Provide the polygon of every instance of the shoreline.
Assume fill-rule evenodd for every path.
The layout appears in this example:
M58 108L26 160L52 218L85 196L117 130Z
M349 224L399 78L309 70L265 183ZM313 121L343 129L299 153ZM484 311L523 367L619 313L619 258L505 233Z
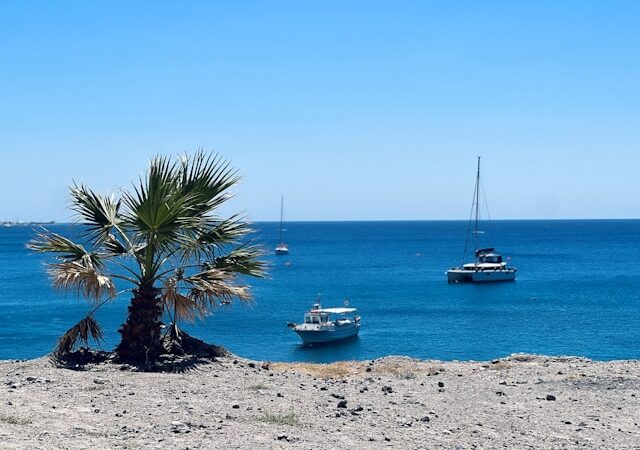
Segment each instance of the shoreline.
M487 362L448 362L391 356L369 361L350 361L327 364L263 362L230 355L181 374L132 372L113 364L101 364L84 371L57 368L46 358L0 361L0 437L7 448L159 448L394 448L638 448L640 441L640 360L594 361L584 358L516 354Z

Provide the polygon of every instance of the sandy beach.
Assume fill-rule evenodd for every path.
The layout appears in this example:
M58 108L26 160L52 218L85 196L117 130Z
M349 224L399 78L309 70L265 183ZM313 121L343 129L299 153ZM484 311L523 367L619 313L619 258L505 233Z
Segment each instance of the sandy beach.
M10 449L124 449L145 448L170 449L222 448L247 449L448 448L640 448L640 361L595 362L586 359L514 355L490 362L454 362L420 361L398 356L363 362L347 362L324 365L257 362L230 356L183 373L141 373L113 364L101 364L81 371L57 368L47 358L0 362L0 447Z

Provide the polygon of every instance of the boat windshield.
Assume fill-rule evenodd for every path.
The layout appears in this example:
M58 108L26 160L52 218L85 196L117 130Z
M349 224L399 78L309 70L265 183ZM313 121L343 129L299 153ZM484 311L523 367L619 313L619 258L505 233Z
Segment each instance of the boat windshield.
M309 324L313 324L326 323L328 320L328 315L324 314L306 314L304 318L305 323Z
M501 263L502 261L502 256L497 254L484 254L486 255L482 255L479 257L479 261L483 263Z

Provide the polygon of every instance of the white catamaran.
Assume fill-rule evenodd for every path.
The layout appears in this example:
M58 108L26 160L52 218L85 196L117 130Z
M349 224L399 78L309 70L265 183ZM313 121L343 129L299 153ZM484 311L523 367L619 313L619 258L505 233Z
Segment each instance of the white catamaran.
M288 245L283 242L283 195L281 198L281 212L280 216L279 237L279 242L276 247L275 252L276 255L287 255L289 252Z
M516 269L508 266L501 255L495 252L494 248L479 248L479 235L483 232L478 229L479 217L480 164L480 157L478 157L476 183L475 187L473 207L475 208L475 226L472 232L475 238L475 262L468 263L464 263L460 266L449 269L446 273L449 283L457 283L464 282L473 283L507 281L514 281L516 277ZM465 247L464 258L466 258L467 251L469 247L470 233L468 231ZM472 218L470 218L468 230L472 229L471 228L471 222Z

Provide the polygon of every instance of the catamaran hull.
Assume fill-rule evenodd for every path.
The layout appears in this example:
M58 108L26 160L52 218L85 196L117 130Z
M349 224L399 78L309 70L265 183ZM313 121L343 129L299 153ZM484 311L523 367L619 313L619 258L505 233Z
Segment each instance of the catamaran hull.
M514 281L516 278L516 270L509 269L507 270L474 270L452 269L447 272L448 283L480 283L493 282Z
M345 327L340 329L330 330L321 330L317 331L307 330L295 330L302 340L304 345L326 343L338 341L354 337L358 335L360 327L361 326L357 325L352 327Z

